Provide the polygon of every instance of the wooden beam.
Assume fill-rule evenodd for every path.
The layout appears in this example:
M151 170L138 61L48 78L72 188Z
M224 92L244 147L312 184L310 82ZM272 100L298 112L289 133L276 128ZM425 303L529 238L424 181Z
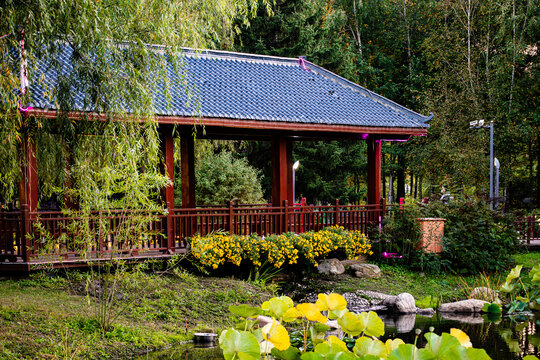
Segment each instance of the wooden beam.
M181 179L182 201L182 208L196 208L195 182L195 168L194 145L194 138L188 135L186 135L181 137Z
M368 177L368 204L379 204L381 197L381 141L373 138L367 139Z
M163 124L185 125L192 126L203 125L207 127L237 128L244 129L274 130L294 132L300 131L311 132L326 132L341 133L364 134L399 135L423 135L427 134L427 127L379 127L327 124L278 121L256 120L198 117L168 116L156 115L158 123ZM69 113L68 118L75 120L89 119L94 120L107 120L106 114L88 113ZM55 118L59 115L53 110L33 109L30 115L47 118ZM141 121L149 121L142 118Z

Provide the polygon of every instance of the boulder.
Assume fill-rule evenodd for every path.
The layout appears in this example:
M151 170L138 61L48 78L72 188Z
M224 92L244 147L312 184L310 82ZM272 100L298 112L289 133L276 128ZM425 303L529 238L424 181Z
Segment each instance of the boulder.
M416 309L415 300L414 298L411 294L407 293L403 293L401 294L400 294L396 297L394 305L394 309L397 313L404 314L416 313Z
M342 260L341 262L342 264L345 268L346 269L350 268L352 265L361 264L362 264L366 263L366 259L363 257L361 256L356 259L352 259Z
M390 296L386 298L382 301L382 304L390 309L395 313L404 314L416 313L417 308L416 307L414 298L411 294L407 293L403 293L396 296Z
M397 296L388 296L387 298L383 299L382 305L386 306L390 308L393 308L395 305L396 300Z
M441 313L479 313L486 302L486 301L475 299L470 299L451 303L446 303L441 305L438 310Z
M477 299L486 301L490 302L494 302L498 297L498 292L494 290L487 287L475 287L471 292L469 297L472 299Z
M415 326L416 316L415 314L405 314L403 315L399 315L395 320L395 324L397 331L397 333L408 333L413 330Z
M330 259L326 259L320 262L318 266L318 272L322 274L326 274L339 275L344 273L345 269L341 262L337 259L334 258Z
M381 272L380 268L376 265L372 264L366 264L363 263L359 264L354 264L350 266L353 271L354 269L356 277L361 278L378 278L381 276Z
M417 315L423 316L426 317L431 317L435 314L435 310L432 308L419 309L421 308L417 309Z
M447 313L442 313L441 316L444 319L453 321L457 321L461 323L468 324L483 324L484 322L484 318L479 314L473 313L469 314Z

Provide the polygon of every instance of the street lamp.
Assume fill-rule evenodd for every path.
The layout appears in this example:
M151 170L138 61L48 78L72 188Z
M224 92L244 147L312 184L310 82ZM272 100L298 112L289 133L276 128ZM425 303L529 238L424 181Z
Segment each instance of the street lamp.
M293 164L292 168L293 186L293 206L296 198L295 195L295 175L296 171L298 168L300 164L300 161L298 160Z
M485 125L484 126L485 122L482 118L481 120L470 121L470 129L490 128L490 210L493 210L493 199L494 195L493 186L493 164L494 166L493 150L494 125L493 121L490 121L489 125Z
M495 179L496 177L495 186L495 190L494 194L495 202L495 208L497 212L499 209L499 173L500 163L498 159L496 157L494 160L494 165L496 170L496 174Z

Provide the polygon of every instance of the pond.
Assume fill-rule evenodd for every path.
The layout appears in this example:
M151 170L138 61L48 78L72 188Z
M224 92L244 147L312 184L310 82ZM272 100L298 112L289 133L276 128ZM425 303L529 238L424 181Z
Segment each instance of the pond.
M449 332L451 328L460 328L468 334L474 347L485 349L493 360L516 360L521 359L526 355L540 355L538 346L540 342L540 314L532 315L524 315L513 317L505 317L497 322L484 321L482 317L463 317L443 318L437 314L430 318L414 315L393 316L383 314L379 315L385 323L385 335L380 339L384 341L390 338L400 338L407 343L414 343L417 328L423 331L418 340L418 346L423 347L425 343L424 333L429 331L429 327L435 327L435 333ZM185 344L163 351L150 353L140 357L140 359L169 359L200 360L223 359L219 347L207 348L197 347L193 344Z

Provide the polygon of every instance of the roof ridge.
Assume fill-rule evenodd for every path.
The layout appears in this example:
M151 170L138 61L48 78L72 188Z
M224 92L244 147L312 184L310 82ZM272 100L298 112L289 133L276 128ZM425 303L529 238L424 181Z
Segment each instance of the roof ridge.
M174 52L174 54L180 53L183 54L192 55L196 57L205 56L213 56L225 59L237 59L257 61L258 60L266 62L290 63L292 65L296 65L298 61L298 58L284 57L270 55L246 53L225 50L205 49L186 47L180 47L178 52ZM163 51L167 49L167 45L153 44L144 44L148 47ZM122 43L128 45L127 41Z

